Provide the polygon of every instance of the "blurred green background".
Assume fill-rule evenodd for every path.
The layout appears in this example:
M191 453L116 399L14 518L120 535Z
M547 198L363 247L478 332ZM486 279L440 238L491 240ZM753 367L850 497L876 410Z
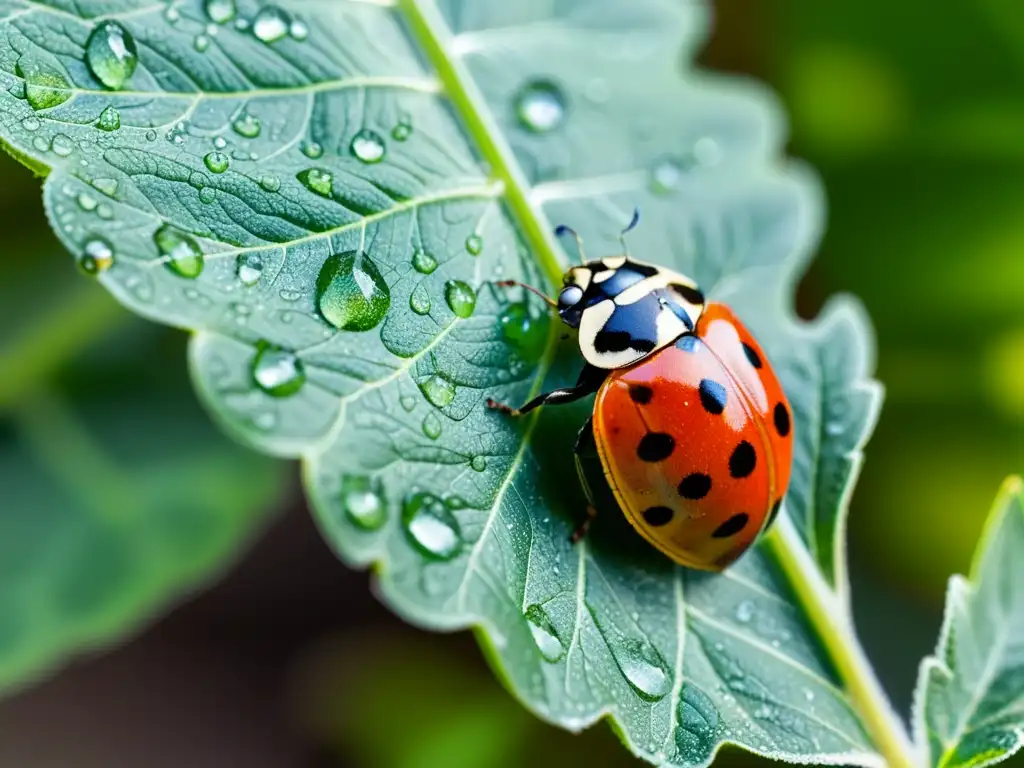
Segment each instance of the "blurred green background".
M633 764L605 727L576 739L535 721L493 680L470 636L436 637L410 630L374 601L368 575L348 571L327 551L304 508L293 468L280 480L267 461L232 446L207 424L184 375L184 335L128 317L96 286L80 277L44 222L37 180L9 159L0 162L0 208L5 234L0 283L0 644L13 643L2 613L26 608L2 590L3 575L40 565L19 545L41 526L57 527L96 511L80 500L104 473L135 478L115 494L90 502L115 511L92 524L98 547L121 535L138 540L138 562L113 563L107 576L67 599L105 601L110 625L130 616L142 634L115 650L102 650L110 631L102 622L68 628L103 651L75 661L58 676L0 701L0 766L167 766L504 766L574 762L598 766ZM800 291L799 310L809 316L835 291L850 291L862 297L877 327L879 368L889 396L853 502L849 531L856 617L863 639L900 711L908 711L918 660L935 644L947 577L966 570L985 515L1003 476L1024 469L1024 19L1019 0L861 0L851 4L812 0L720 0L715 35L702 60L712 68L752 75L776 88L792 119L791 153L816 165L828 192L831 220L816 262ZM119 578L161 583L169 599L215 578L224 558L241 561L223 580L152 624L150 609L118 591ZM173 511L202 510L163 550L131 526L142 515L159 515L168 497ZM114 411L131 429L115 435L89 428ZM732 752L723 761L736 766L757 761ZM263 533L252 551L235 549Z

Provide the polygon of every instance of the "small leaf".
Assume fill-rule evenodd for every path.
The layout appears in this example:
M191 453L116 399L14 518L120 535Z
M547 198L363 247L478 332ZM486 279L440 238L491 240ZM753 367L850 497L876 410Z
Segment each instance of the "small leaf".
M927 764L939 768L979 768L1003 761L1024 747L1024 558L1024 487L1019 477L1008 479L996 500L975 556L969 581L957 575L950 579L945 616L936 652L922 662L915 699L914 720L918 742L927 759Z

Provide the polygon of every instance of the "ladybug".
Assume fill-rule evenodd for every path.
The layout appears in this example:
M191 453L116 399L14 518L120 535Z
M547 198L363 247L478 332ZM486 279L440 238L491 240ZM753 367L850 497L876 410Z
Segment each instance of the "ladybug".
M575 449L578 473L590 503L589 516L596 514L586 467L588 457L598 457L604 480L629 523L651 544L681 566L720 572L747 550L774 521L788 487L792 461L793 425L788 400L759 343L725 304L707 302L694 281L684 275L632 259L623 243L626 255L587 261L566 271L557 301L544 297L566 324L579 330L579 346L585 363L575 386L543 393L517 409L488 399L487 406L517 416L541 406L568 403L596 393L592 414L581 431ZM535 288L504 280L501 285L518 285L541 295ZM571 233L581 245L579 236L564 226L556 234ZM585 532L589 519L574 536L574 542ZM637 224L637 214L622 236Z

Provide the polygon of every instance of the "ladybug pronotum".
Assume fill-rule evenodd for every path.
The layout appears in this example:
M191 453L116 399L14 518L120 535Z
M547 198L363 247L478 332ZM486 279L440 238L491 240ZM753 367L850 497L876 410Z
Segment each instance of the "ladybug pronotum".
M545 298L566 324L579 330L579 348L586 362L574 387L545 392L517 409L489 400L488 406L518 416L541 406L568 403L596 393L592 415L582 429L576 445L577 466L594 515L593 497L583 469L583 458L596 452L608 486L628 522L651 544L680 565L704 570L721 571L747 550L773 522L788 487L792 459L793 427L788 400L760 345L726 305L707 302L694 281L684 275L632 259L627 254L585 262L566 271L557 301Z

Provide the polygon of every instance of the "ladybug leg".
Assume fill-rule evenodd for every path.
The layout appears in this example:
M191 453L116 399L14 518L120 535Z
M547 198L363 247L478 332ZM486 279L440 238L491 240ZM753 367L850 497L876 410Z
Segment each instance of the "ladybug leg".
M573 533L570 537L570 543L575 544L584 538L592 522L597 514L596 508L591 504L587 506L587 517L584 521Z
M593 520L597 515L593 493L584 471L583 462L597 456L596 445L594 440L592 419L589 417L579 433L574 450L574 455L577 472L581 485L588 502L586 511L587 517L570 537L571 544L576 544L585 536Z
M600 387L609 372L587 364L582 370L574 387L558 389L539 395L518 408L488 398L486 402L487 407L514 416L523 415L545 404L556 405L574 402L596 392Z

